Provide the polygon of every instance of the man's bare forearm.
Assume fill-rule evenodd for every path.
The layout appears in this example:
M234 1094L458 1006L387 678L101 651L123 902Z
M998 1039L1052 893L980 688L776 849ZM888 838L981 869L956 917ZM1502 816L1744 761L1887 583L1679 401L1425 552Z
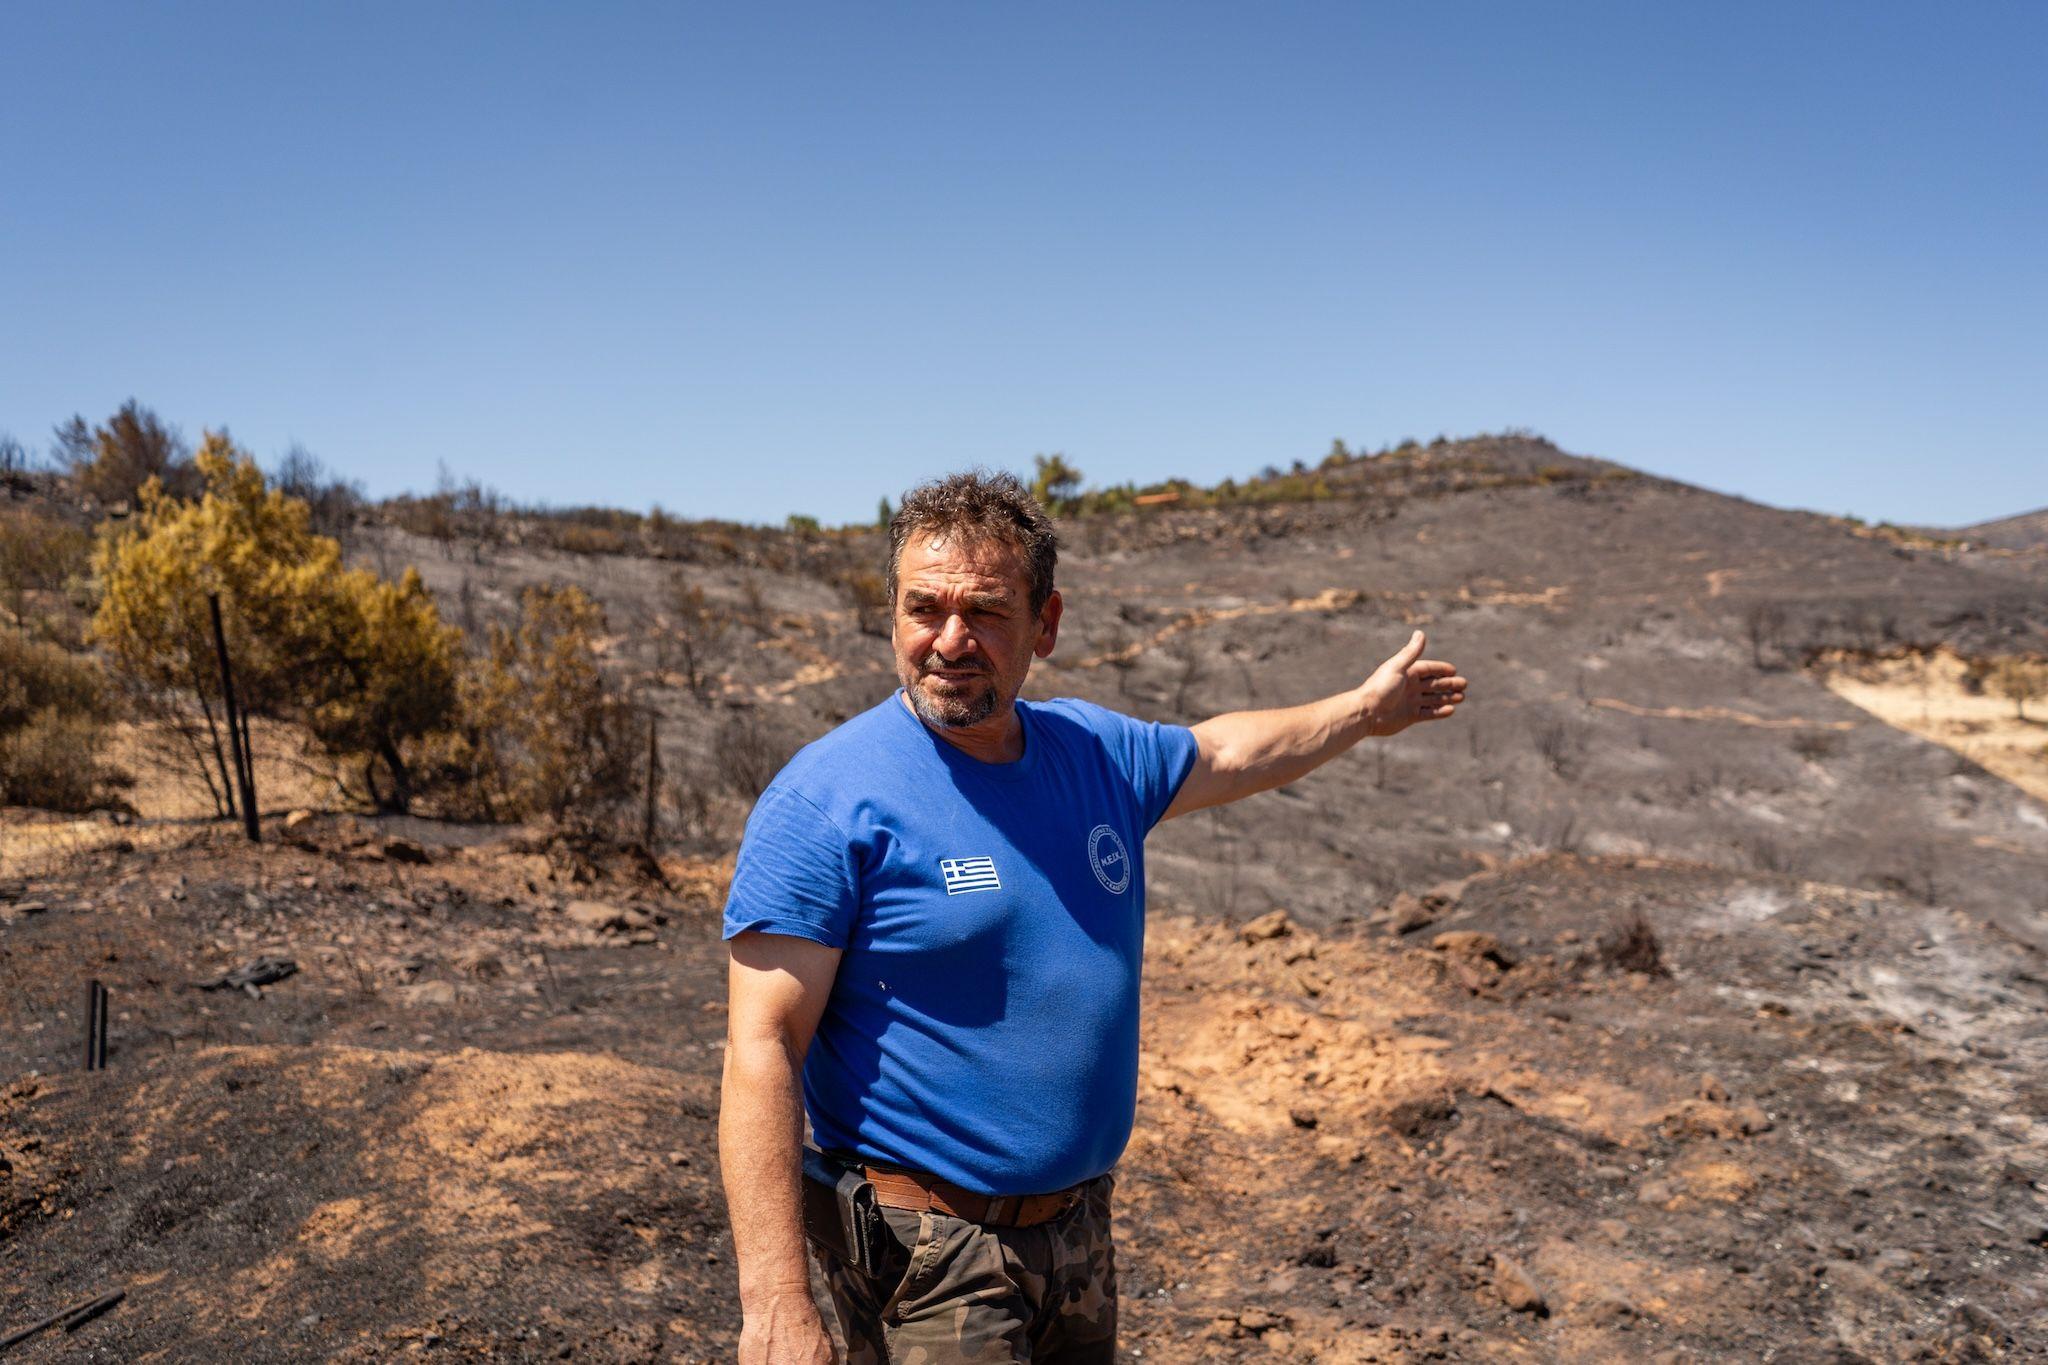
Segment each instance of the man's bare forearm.
M784 1041L760 1038L736 1038L729 1041L725 1061L719 1129L720 1161L738 1262L739 1288L744 1313L760 1313L779 1297L796 1292L809 1301L809 1279L801 1211L801 1164L802 1114L798 1078L800 1062Z
M1228 713L1205 720L1192 728L1204 758L1207 781L1188 794L1189 803L1174 814L1232 801L1294 781L1349 749L1372 732L1372 715L1360 689L1354 689L1293 707Z
M1165 815L1169 817L1222 804L1294 781L1351 748L1364 737L1393 735L1415 723L1449 718L1465 699L1466 680L1448 662L1420 659L1426 636L1419 630L1357 687L1303 705L1223 714L1191 727L1199 748L1195 764Z

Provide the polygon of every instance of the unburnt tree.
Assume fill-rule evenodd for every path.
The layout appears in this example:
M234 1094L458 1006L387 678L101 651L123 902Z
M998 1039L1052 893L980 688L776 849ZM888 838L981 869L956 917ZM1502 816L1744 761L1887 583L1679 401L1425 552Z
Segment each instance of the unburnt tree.
M1062 453L1034 455L1034 476L1031 482L1031 494L1049 510L1056 510L1074 498L1079 492L1084 476L1079 469L1067 461Z
M216 716L220 693L206 597L220 594L239 698L247 712L300 722L336 757L361 757L367 794L380 808L406 809L414 788L405 746L453 719L460 633L442 622L415 570L393 583L366 570L344 568L337 542L312 530L308 505L267 484L256 463L220 433L208 433L195 461L205 489L195 501L175 500L154 478L142 487L137 516L103 527L94 561L102 592L93 630L118 668L158 692L190 691L204 713L223 786L231 788Z

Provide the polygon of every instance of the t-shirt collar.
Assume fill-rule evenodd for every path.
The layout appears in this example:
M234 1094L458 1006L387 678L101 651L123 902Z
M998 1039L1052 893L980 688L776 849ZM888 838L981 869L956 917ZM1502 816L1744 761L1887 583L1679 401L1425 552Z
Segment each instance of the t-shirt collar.
M1035 770L1042 744L1034 734L1035 724L1029 704L1020 698L1013 703L1022 731L1025 752L1017 760L1005 763L990 762L975 758L944 739L915 714L907 703L903 689L899 687L885 704L900 715L903 721L929 744L934 752L954 771L990 781L1007 782L1023 780Z

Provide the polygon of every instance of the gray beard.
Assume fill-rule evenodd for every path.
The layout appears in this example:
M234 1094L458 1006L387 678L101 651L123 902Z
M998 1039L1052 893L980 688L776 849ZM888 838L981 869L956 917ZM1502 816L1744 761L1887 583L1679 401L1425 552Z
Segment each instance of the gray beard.
M996 712L1001 700L999 690L991 677L990 686L977 696L959 698L942 702L931 699L916 685L905 687L914 712L927 724L936 728L949 729L967 728L986 720Z

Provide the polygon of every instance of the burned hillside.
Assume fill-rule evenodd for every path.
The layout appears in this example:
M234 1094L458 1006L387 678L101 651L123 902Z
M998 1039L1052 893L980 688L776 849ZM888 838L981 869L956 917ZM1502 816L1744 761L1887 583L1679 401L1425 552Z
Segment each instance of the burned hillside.
M1299 701L1353 684L1418 625L1475 684L1460 724L1369 746L1298 784L1154 833L1139 1129L1118 1173L1126 1348L1142 1360L2024 1360L2048 1334L2048 807L2029 792L2024 722L1979 753L1968 707L1914 733L1910 705L2004 704L1983 688L1993 661L2048 655L2048 580L2020 550L1761 507L1510 436L1347 457L1218 491L1165 486L1064 517L1066 624L1031 694L1081 696L1156 720ZM721 880L747 803L786 754L895 686L875 612L879 533L518 516L477 497L451 522L365 510L348 528L351 564L418 569L445 618L474 640L516 617L526 588L574 584L602 609L605 670L656 723L652 846L637 759L610 838L421 813L379 818L338 791L281 722L257 726L269 832L252 847L171 777L146 769L122 819L0 811L0 1334L115 1287L128 1298L72 1333L54 1326L14 1350L20 1360L729 1359L738 1320L712 1133L722 1038ZM108 1070L76 1070L88 978L112 989ZM294 972L253 989L198 990L257 960L290 961Z

